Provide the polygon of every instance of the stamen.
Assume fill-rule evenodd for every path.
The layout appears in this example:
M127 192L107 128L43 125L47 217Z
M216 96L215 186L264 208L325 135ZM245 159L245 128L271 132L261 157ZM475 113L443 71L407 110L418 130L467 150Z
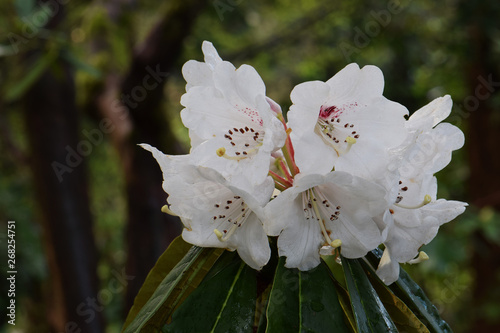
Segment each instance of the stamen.
M214 229L214 232L219 240L220 241L222 241L223 236L222 232L218 231L220 230Z
M331 247L336 248L340 247L342 245L342 241L340 239L336 239L334 240L330 243L330 245Z
M322 232L325 239L327 243L334 247L332 244L336 244L338 243L334 243L328 234L325 226L325 222L321 217L318 206L316 202L316 200L311 200L313 208L320 226ZM310 197L314 199L314 195L312 189L307 190L309 191Z
M218 149L217 148L216 152L219 157L221 157L225 155L226 151L227 150L223 147L222 147Z
M429 259L429 257L424 251L420 251L418 257L407 262L410 264L416 264L425 261Z
M173 212L169 209L168 205L164 205L163 207L162 205L161 212L162 212L172 216L177 216L175 217L179 216Z
M422 207L426 205L432 201L432 199L430 195L425 195L424 199L421 203L414 206L410 206L404 205L398 203L394 203L394 205L400 208L409 209L417 209Z
M232 224L228 231L227 229L222 232L217 229L214 229L214 232L219 240L219 241L223 242L227 241L238 228L241 227L250 213L248 212L249 208L245 204L243 200L241 203L243 206L239 212L238 212L236 216L233 213L229 212L228 213L230 217L226 221ZM231 200L227 200L228 205L233 203ZM223 215L218 218L227 218Z
M357 142L355 138L348 136L345 140L348 144L346 149L344 153L345 153L349 152L353 144L355 144Z

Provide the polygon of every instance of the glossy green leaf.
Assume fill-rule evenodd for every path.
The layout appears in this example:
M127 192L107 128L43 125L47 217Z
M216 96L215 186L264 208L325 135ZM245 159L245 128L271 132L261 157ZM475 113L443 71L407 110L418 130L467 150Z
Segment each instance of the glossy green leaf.
M339 301L342 308L349 324L349 328L351 332L356 332L356 324L353 313L348 293L347 288L345 277L342 265L336 262L335 257L336 256L330 255L328 256L322 256L322 258L330 270L331 276L337 291Z
M329 274L327 265L322 262L319 266L312 270L299 272L301 315L301 332L329 332L333 331L341 333L344 332L350 332L346 324L346 319L338 298L336 288Z
M162 281L148 301L141 309L137 315L128 326L123 329L123 333L148 332L150 331L155 332L160 330L160 329L176 308L191 290L197 286L199 282L206 274L215 261L224 251L223 249L201 248L193 246L189 251Z
M328 266L323 262L317 267L309 271L302 271L284 268L285 258L280 258L276 272L269 300L267 312L267 333L281 332L309 332L313 333L328 332L350 332L346 322L344 312L339 302L336 289L329 272Z
M433 305L419 285L414 282L404 270L400 267L400 272L399 279L395 282L388 286L390 290L408 306L412 311L425 325L430 332L440 333L441 332L452 332L450 327L440 316L435 306ZM373 267L377 267L383 251L377 248L366 255L368 260Z
M323 256L321 257L323 261L327 264L330 270L333 275L334 279L342 288L347 289L347 287L344 274L342 265L336 262L335 260L335 256L331 255L327 255L329 256Z
M157 261L155 265L149 273L145 280L134 301L134 303L128 314L123 328L126 328L134 319L145 304L146 304L162 281L175 266L188 252L191 249L192 245L184 241L181 236L179 236L173 240L169 246Z
M269 302L270 293L272 286L270 283L268 286L260 296L257 300L256 312L254 324L258 327L256 333L265 333L267 328L267 319L266 312Z
M285 257L280 257L275 274L266 313L267 319L267 328L266 332L270 333L279 332L299 332L300 323L299 314L299 274L297 269L288 269L284 267L285 261Z
M181 333L206 332L215 333L238 332L253 332L253 327L257 294L257 286L256 271L245 264L236 253L225 252L219 259L196 290L192 293L172 315L172 321L164 328L164 332Z
M360 263L357 259L352 259L342 258L342 263L344 267L344 272L346 279L352 307L358 330L360 333L369 332L397 332L397 328L392 320L366 275Z
M371 266L365 262L361 261L362 266L365 270L366 273L374 288L396 326L400 332L415 333L429 333L429 331L426 327L408 307L405 303L390 291L384 283L380 280Z

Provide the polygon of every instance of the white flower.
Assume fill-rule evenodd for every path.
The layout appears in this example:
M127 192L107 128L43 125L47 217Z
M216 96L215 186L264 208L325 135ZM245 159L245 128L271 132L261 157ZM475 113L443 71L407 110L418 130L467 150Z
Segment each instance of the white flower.
M193 163L215 169L233 183L238 182L243 178L248 179L250 185L261 184L267 176L272 152L282 147L286 136L283 125L277 118L272 108L276 109L276 104L265 97L265 86L260 76L252 66L244 65L237 69L230 63L221 60L211 42L203 42L203 50L205 57L205 63L189 61L183 66L183 73L188 83L186 87L187 92L181 97L181 104L186 107L181 112L182 122L189 129L192 146L191 154Z
M408 112L406 108L399 104L391 101L382 96L384 81L382 72L376 66L366 66L361 69L355 64L350 64L326 82L316 81L307 82L297 85L291 93L292 105L288 114L289 126L292 130L291 136L299 169L303 172L325 174L334 168L338 171L347 171L366 178L378 177L381 170L385 170L387 150L401 144L407 136L407 131L404 126L405 118Z
M452 106L451 96L447 95L436 99L420 109L413 113L406 123L408 129L410 134L409 139L406 144L406 154L404 158L403 166L399 170L403 177L410 178L420 175L427 174L433 174L441 170L448 165L451 160L452 151L459 149L464 145L465 138L463 132L455 126L448 123L439 123L443 120L450 114Z
M151 152L161 167L164 177L163 188L168 194L169 211L180 217L185 227L181 235L185 241L201 247L216 247L237 250L241 258L251 267L255 269L261 269L268 261L270 257L270 247L261 222L257 214L269 200L274 188L271 178L266 179L264 183L254 187L255 193L249 193L233 186L218 173L208 168L192 166L189 162L189 155L172 156L166 155L153 147L143 144L143 148Z
M287 256L286 267L296 267L302 270L312 269L320 263L320 248L324 245L334 248L341 246L342 255L349 258L358 258L379 245L382 241L380 232L372 217L383 211L388 207L384 198L385 190L376 184L345 172L335 171L325 175L313 174L307 175L299 174L295 177L293 186L287 189L281 193L265 207L264 227L269 236L278 236L279 256Z
M400 177L398 183L393 185L397 191L395 202L385 214L376 219L379 225L387 236L384 242L386 248L379 266L377 273L385 283L389 284L397 280L399 273L399 263L422 261L422 257L414 259L419 253L419 249L422 245L427 244L435 237L441 225L452 220L463 212L467 204L459 201L436 200L437 190L437 181L433 174L442 169L450 162L452 151L461 148L464 143L463 133L453 125L446 123L437 124L448 116L451 110L452 103L449 95L437 99L415 112L406 124L410 132L409 138L397 153L402 154L401 163L397 171ZM391 183L387 181L386 186Z

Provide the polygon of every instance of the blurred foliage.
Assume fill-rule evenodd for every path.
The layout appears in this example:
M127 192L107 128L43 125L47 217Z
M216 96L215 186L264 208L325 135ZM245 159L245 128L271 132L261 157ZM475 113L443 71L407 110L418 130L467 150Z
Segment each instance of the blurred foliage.
M363 1L275 0L271 1L215 0L205 10L196 22L191 34L185 41L183 52L176 67L172 69L165 91L164 108L171 120L171 128L187 152L190 141L178 115L182 107L179 102L185 84L181 72L182 64L189 59L202 60L201 43L204 39L212 41L222 57L238 66L244 63L254 66L265 81L269 96L277 101L286 112L290 104L289 93L296 84L309 80L326 80L350 62L377 65L384 72L386 83L385 96L403 104L412 112L436 97L449 93L455 102L455 112L461 109L467 89L463 68L469 55L464 11L456 0L441 1ZM37 77L36 67L50 66L50 60L29 68L19 65L46 39L45 54L61 54L73 64L76 73L77 101L83 112L82 131L96 129L95 110L88 110L90 103L104 88L108 77L123 77L127 71L134 47L140 44L168 4L154 1L66 1L66 19L57 33L38 28L28 32L35 19L52 14L47 8L36 5L34 0L15 0L0 3L0 109L0 236L4 245L6 220L15 220L18 228L17 234L19 269L19 302L31 308L30 314L21 311L22 318L45 311L40 301L49 275L43 253L41 228L32 192L20 100L23 93ZM422 285L445 319L459 332L468 330L467 314L474 278L471 269L471 234L480 229L492 241L500 245L500 214L492 209L470 207L462 217L443 226L435 241L423 247L432 260L415 266L405 266L415 280ZM106 137L85 160L89 172L91 207L95 223L94 230L100 258L98 272L103 289L113 277L112 270L121 270L125 263L124 228L126 217L123 173L120 158ZM465 184L469 175L466 151L454 152L452 164L438 174L440 198L468 200ZM500 55L500 30L497 16L486 10L481 25L493 42L490 57L497 60ZM121 295L114 296L104 309L110 332L117 332L122 323ZM491 317L500 316L500 304L485 304L485 310ZM490 101L496 108L500 107L500 98L494 97ZM463 119L455 116L456 124L465 129ZM0 288L4 290L5 278L1 277ZM28 323L17 327L29 331ZM5 251L1 250L0 259L4 262ZM0 306L6 305L1 297Z

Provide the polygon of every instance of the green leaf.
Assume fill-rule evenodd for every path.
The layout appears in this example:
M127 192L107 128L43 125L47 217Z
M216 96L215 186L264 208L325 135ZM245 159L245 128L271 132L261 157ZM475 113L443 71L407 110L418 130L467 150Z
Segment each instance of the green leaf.
M266 312L269 302L270 292L273 284L269 284L262 294L257 298L256 314L254 323L257 327L256 333L265 333L267 328L267 319Z
M179 236L173 240L169 246L157 261L155 265L149 273L144 282L135 299L132 307L129 312L123 327L125 329L135 318L144 305L146 304L162 281L175 266L188 252L192 246L192 245L184 241L181 236Z
M342 265L336 262L335 260L335 256L333 255L330 255L326 256L321 256L321 257L328 266L335 280L342 288L347 289L347 287L344 274Z
M319 266L309 271L299 271L295 269L284 268L285 258L280 258L270 296L267 312L268 323L266 332L309 332L313 333L330 332L350 332L345 320L344 312L339 302L336 289L326 264L322 262Z
M24 95L29 88L38 80L45 71L57 58L57 52L49 51L38 59L31 67L26 75L18 82L7 90L5 95L5 99L8 103L18 99Z
M333 331L338 332L350 332L346 324L346 319L342 308L339 301L335 285L331 279L328 268L324 262L312 270L299 272L300 290L301 318L301 332L329 332Z
M429 333L429 331L426 327L408 307L405 303L390 291L384 283L380 280L371 266L365 262L361 260L362 267L364 268L367 275L378 295L399 331L401 332L414 333Z
M349 329L352 332L356 332L356 324L348 292L342 265L338 264L335 260L333 256L327 256L323 257L330 260L324 260L330 270L332 280L335 286L338 295L338 299L346 317Z
M388 286L390 290L408 306L412 311L425 325L429 331L434 333L445 332L452 332L450 327L440 316L435 306L433 305L419 285L414 282L404 270L400 268L399 280ZM382 250L376 249L368 253L367 258L370 263L373 267L378 267L378 264L382 255Z
M342 261L352 307L358 330L360 333L369 332L397 332L397 328L391 319L387 311L383 305L375 290L368 279L361 265L357 259L348 259L342 257Z
M338 296L339 301L342 308L347 319L348 325L350 332L356 332L357 327L350 301L349 295L347 291L341 288L337 288Z
M222 253L224 249L202 248L193 246L183 258L160 283L151 297L128 326L123 328L123 333L147 332L151 331L155 332L160 330L160 329L176 308L193 288L195 288L206 274L208 270Z
M280 257L278 263L271 291L266 313L267 319L267 328L266 332L270 333L277 332L299 332L300 325L299 312L299 274L297 269L288 269L284 267L285 261L285 257Z
M238 332L253 332L253 327L257 295L257 286L256 271L245 264L236 253L225 252L219 259L196 290L191 294L173 314L171 323L165 326L165 332L180 333L205 332L215 333Z

